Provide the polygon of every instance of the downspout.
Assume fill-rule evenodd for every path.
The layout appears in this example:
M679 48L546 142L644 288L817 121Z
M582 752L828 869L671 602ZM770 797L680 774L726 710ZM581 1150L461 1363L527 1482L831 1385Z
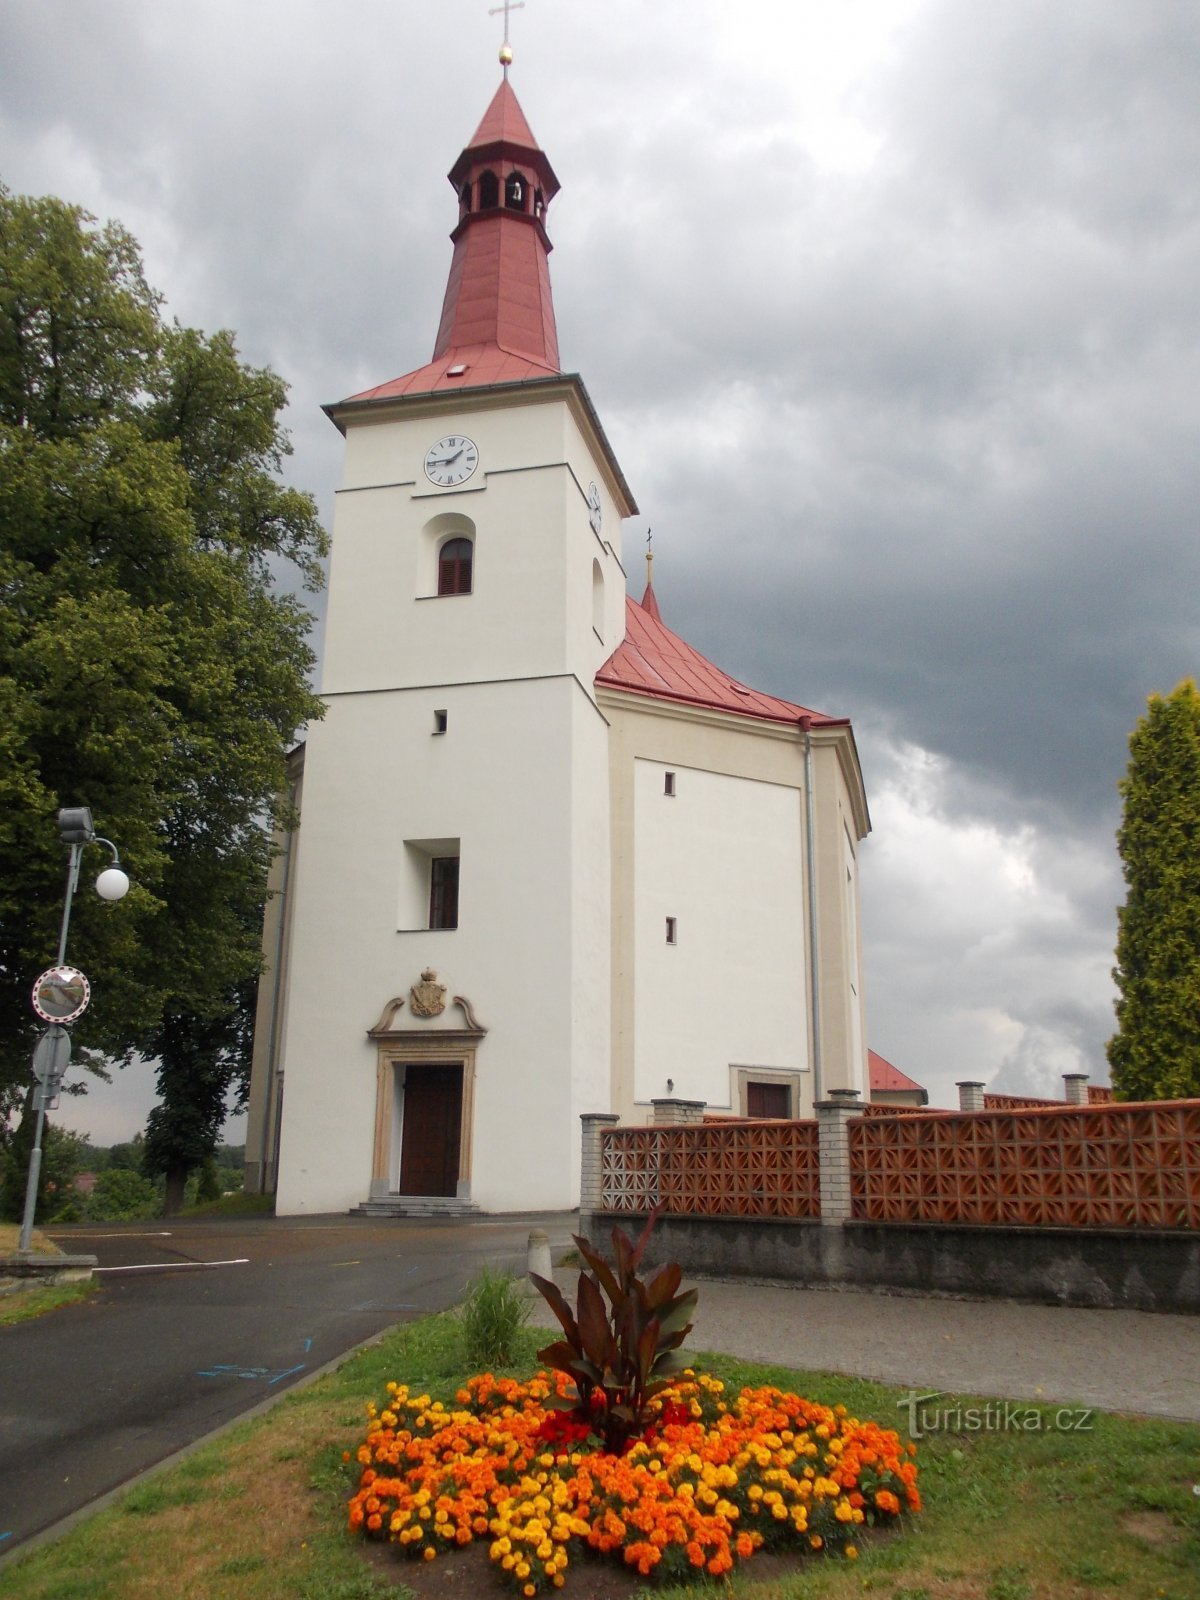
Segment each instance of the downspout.
M814 1106L824 1098L820 988L820 968L818 945L812 744L811 736L812 718L807 714L799 717L799 725L804 737L804 768L805 772L807 887L811 1006L813 1046L813 1100Z
M276 1104L277 1065L281 1010L284 996L284 987L282 965L288 917L290 913L289 894L293 844L295 829L291 828L287 833L283 851L282 880L278 895L279 909L275 945L274 979L267 1050L267 1081L260 1136L259 1193L273 1192L277 1185L278 1143L278 1127L281 1104ZM272 1150L272 1189L268 1192L264 1187L268 1148ZM296 784L289 785L288 809L294 809Z

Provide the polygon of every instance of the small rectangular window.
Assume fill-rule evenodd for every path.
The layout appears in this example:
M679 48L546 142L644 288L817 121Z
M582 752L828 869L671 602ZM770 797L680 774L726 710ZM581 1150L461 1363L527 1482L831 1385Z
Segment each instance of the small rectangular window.
M458 925L459 871L459 857L435 857L431 864L431 882L429 924L430 929L456 929Z
M670 945L675 945L677 942L677 919L669 915L666 919L666 942Z
M442 734L446 733L448 725L448 712L443 709L435 709L434 714L435 723L434 734Z
M674 771L667 771L664 775L664 795L674 797L676 793L676 775Z

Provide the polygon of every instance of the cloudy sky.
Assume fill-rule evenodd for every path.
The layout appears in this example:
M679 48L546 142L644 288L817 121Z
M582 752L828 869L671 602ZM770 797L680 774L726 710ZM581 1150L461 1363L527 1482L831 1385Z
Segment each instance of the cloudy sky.
M1167 691L1200 666L1200 360L1200 7L1180 0L620 0L530 0L512 15L513 86L564 187L548 215L563 366L582 373L644 514L626 529L626 566L639 593L641 537L653 524L656 590L668 624L752 684L855 721L874 825L862 866L870 1043L951 1106L958 1078L1053 1094L1063 1070L1105 1079L1119 867L1113 840L1128 735L1151 691ZM445 175L495 90L501 20L476 0L0 0L0 174L14 192L57 194L133 231L170 315L207 330L234 328L246 359L275 367L291 385L292 479L316 493L328 522L342 443L318 406L422 364L432 352L456 209ZM145 1068L66 1112L101 1143L134 1132L152 1098Z

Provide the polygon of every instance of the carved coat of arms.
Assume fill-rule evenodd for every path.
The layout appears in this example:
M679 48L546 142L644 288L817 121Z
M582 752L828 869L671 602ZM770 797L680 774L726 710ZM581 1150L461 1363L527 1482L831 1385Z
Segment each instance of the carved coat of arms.
M420 982L410 988L410 1007L413 1014L422 1017L434 1017L443 1013L446 1006L446 985L438 981L438 974L433 968L427 968L422 971Z

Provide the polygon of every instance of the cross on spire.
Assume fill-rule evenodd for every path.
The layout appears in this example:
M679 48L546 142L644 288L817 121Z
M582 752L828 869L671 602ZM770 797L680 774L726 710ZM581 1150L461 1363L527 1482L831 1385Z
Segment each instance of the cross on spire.
M526 0L504 0L503 4L489 9L489 15L496 15L502 12L504 17L504 27L503 40L499 55L505 81L508 77L508 70L513 58L513 54L509 41L509 18L511 9L523 9Z

